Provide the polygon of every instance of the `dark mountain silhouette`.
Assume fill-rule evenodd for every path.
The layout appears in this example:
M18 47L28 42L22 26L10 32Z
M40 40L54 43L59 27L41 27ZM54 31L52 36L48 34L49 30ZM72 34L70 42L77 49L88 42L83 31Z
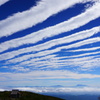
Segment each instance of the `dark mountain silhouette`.
M11 95L11 91L3 91L5 92L0 92L0 100L63 100L65 99L56 98L58 97L47 96L35 93L23 91L19 91L20 93L20 97L17 98L13 97L12 99Z

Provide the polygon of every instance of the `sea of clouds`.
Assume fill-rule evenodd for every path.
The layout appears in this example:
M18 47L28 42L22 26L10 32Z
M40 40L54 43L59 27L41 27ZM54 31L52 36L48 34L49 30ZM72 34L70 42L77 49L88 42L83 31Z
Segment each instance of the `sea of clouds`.
M42 93L40 94L47 93L63 93L75 95L83 95L87 94L94 95L100 95L100 87L87 87L89 86L81 87L82 86L78 87L62 87L64 86L60 87L55 87L49 86L51 87L41 86L34 86L32 87L11 87L13 88L10 87L3 89L1 87L0 91L2 91L9 90L7 91L14 89L18 89L22 91L28 91L38 93Z

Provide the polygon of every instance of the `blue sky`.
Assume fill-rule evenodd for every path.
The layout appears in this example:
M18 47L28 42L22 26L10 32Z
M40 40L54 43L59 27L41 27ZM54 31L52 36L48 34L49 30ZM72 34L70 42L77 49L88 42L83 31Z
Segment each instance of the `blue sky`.
M61 85L68 86L72 85L81 84L85 84L91 86L100 86L100 1L98 0L0 0L0 13L1 11L0 20L0 86L34 86L38 85L40 86Z

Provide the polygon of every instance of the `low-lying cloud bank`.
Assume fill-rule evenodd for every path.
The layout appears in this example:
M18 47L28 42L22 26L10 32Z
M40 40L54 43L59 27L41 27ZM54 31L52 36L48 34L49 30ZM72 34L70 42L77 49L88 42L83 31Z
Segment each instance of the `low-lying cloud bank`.
M0 88L0 91L4 91L7 90L8 91L13 89L17 89L21 91L28 91L38 93L59 93L63 94L66 93L64 94L77 95L86 95L84 94L93 95L100 95L100 87L96 87L84 86L68 86L70 87L62 86L35 86L29 87L31 86L27 87L20 87L22 86L14 87L15 86L11 87Z
M87 94L94 95L92 94L97 95L99 95L100 93L100 88L96 87L17 87L19 88L15 88L23 91L29 91L39 93L64 93L74 95L72 94L78 95L82 95Z

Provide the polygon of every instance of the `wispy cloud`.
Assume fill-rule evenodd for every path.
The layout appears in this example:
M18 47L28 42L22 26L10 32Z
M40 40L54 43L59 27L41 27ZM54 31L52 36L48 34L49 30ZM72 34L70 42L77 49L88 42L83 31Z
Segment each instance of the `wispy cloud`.
M66 37L53 40L50 41L36 46L26 48L15 51L10 52L3 54L0 55L0 59L3 60L10 59L22 53L26 53L35 51L39 51L43 50L48 49L54 46L65 43L69 43L75 41L87 38L92 36L96 34L100 31L100 27L95 27L89 30L85 30L71 35L67 36ZM80 47L83 43L78 42L80 43ZM89 44L87 40L85 43ZM72 48L71 47L67 47L66 45L67 50L68 48ZM98 42L96 39L95 43L97 41ZM74 44L76 45L79 43ZM6 59L5 57L6 55Z
M27 80L40 79L71 79L69 78L74 79L80 79L85 78L89 79L94 78L100 78L100 75L92 74L81 74L76 72L72 72L67 70L66 71L62 70L58 70L54 71L34 71L26 73L14 73L16 74L12 73L7 73L9 72L5 73L0 73L1 77L0 75L0 78L5 78L4 82L5 81L6 81L10 80L8 81L13 80L13 81L16 80L25 80L29 79ZM7 78L8 76L9 78L10 79Z
M50 68L54 69L65 68L69 68L69 65L72 69L73 70L77 70L77 69L85 71L85 70L89 71L95 68L95 69L98 68L99 68L100 60L98 55L98 58L95 58L95 56L91 56L89 57L75 58L66 57L66 59L61 60L59 56L59 58L53 57L55 58L45 59L43 61L41 60L34 61L36 60L34 59L20 63L18 66L30 66L30 69L39 69L37 68L44 69L49 69ZM69 58L71 59L68 59Z
M72 48L83 46L89 44L97 42L100 42L100 38L98 37L89 39L76 43L66 46L59 47L55 49L42 51L35 54L24 55L24 56L10 60L11 62L15 62L13 61L18 62L25 60L27 60L27 59L36 57L49 55L60 51L63 49L67 49L65 50Z
M100 49L100 47L92 47L90 48L83 49L73 50L69 50L69 52L74 52L87 51L91 51L95 50Z
M28 68L26 68L18 66L19 67L15 66L11 68L13 69L11 70L22 71L23 72L30 71L30 69Z
M37 68L42 69L52 69L50 68L54 69L65 68L69 68L69 66L73 69L71 70L75 70L77 69L85 71L86 70L90 71L91 70L95 68L95 69L100 67L99 66L100 61L99 56L95 56L92 54L100 54L100 52L91 52L93 53L79 54L81 55L70 56L60 57L56 57L56 55L50 55L42 57L35 59L37 58L27 59L27 57L23 57L19 59L18 58L14 59L8 61L7 64L14 63L16 64L14 68L17 67L17 68L21 66L25 66L29 67L30 71L32 69L39 69ZM13 70L13 65L12 68ZM28 60L25 60L26 59Z
M61 23L54 26L50 27L47 28L33 33L24 37L12 40L5 42L0 45L0 52L1 52L10 48L16 47L26 44L35 43L45 38L51 37L55 35L62 34L60 33L70 31L72 30L79 27L84 25L93 20L99 17L100 17L99 11L100 9L99 10L100 3L97 3L95 4L91 7L88 9L83 13L70 19L67 21ZM87 18L88 16L88 20ZM34 36L34 40L33 38ZM11 44L13 45L10 45ZM4 46L5 45L7 46Z

